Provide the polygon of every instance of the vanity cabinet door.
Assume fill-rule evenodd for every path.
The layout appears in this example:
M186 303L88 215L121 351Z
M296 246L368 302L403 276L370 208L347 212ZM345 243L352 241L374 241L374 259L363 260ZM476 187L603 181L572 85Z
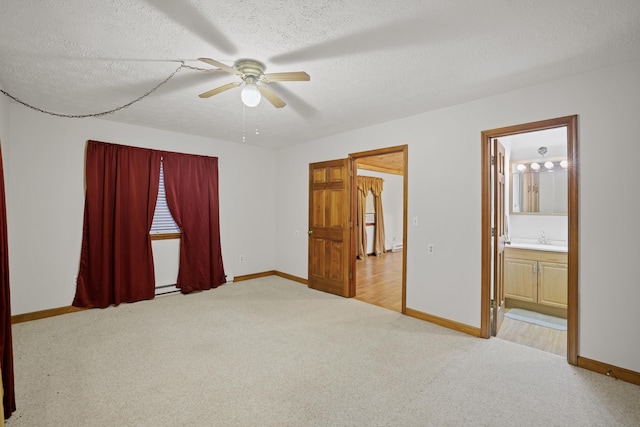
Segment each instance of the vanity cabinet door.
M568 273L567 264L563 263L558 263L539 261L538 264L538 303L555 307L566 308L568 302L567 298L568 294L567 275Z
M537 277L536 273L537 265L537 261L512 258L505 258L505 296L509 298L525 301L533 302L537 302Z

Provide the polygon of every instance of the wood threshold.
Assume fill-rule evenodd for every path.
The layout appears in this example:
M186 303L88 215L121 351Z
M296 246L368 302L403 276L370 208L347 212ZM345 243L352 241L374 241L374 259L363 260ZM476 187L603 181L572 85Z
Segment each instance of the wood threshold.
M416 310L407 307L405 314L408 316L429 322L443 327L477 337L481 337L481 332L480 328L474 327L461 323L429 314Z
M88 310L89 308L76 307L72 306L65 306L67 307L62 307L27 313L12 316L11 323L15 324L35 320L66 314L81 311Z
M640 385L640 373L608 364L583 357L579 356L577 358L577 366L591 371L599 373L637 385Z

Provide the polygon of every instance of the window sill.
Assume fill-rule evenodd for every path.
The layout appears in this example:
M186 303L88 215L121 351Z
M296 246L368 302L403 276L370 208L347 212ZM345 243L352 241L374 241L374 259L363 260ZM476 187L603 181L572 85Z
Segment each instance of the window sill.
M178 233L174 233L156 234L150 234L151 239L152 241L157 240L162 240L179 239L181 238L181 234L179 231Z

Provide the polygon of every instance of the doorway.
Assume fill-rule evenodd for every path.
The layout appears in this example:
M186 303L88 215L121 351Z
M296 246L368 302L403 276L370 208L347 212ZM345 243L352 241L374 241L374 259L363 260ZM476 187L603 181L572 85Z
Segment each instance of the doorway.
M566 300L554 303L560 308L562 302L566 301L567 332L566 339L566 354L568 363L577 365L577 326L578 246L578 169L577 115L491 130L482 132L482 277L481 300L481 336L485 338L498 334L502 317L506 308L505 304L503 280L505 268L514 268L517 272L529 267L534 274L521 274L528 280L538 280L532 288L527 282L521 288L525 290L532 289L531 298L549 298L550 290L540 287L543 279L548 283L566 273L566 292L559 296ZM558 128L566 128L566 162L563 166L566 170L566 183L567 193L564 197L567 205L567 217L566 262L561 270L563 264L554 259L526 262L521 260L511 266L501 254L509 232L500 233L496 231L500 221L504 221L504 216L496 217L497 207L503 201L493 185L499 173L499 166L494 155L496 140L507 137ZM547 238L543 232L537 243L548 244ZM554 304L552 300L543 300L546 306ZM523 202L526 204L538 203L537 199ZM537 168L540 162L533 162ZM541 146L538 155L543 151ZM547 166L552 167L550 160ZM534 187L538 190L537 182Z
M351 245L365 245L355 254L358 254L354 271L355 299L403 313L406 308L406 260L407 182L407 145L350 154L353 164L355 183L352 188L354 206L358 204L358 176L381 180L384 189L381 194L381 207L384 203L384 236L381 242L377 242L375 250L373 243L374 232L381 225L376 223L377 214L373 205L367 210L366 202L360 202L362 212L356 214L352 222L356 228L362 226L361 231L369 245L360 242L357 229ZM361 214L365 219L360 219ZM377 234L376 239L381 238Z

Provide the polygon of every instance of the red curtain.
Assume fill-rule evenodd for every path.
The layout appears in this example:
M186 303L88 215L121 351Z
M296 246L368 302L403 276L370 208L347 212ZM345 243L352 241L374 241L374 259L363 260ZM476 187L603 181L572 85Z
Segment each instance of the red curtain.
M76 293L73 305L79 307L103 307L154 298L155 284L151 240L149 234L158 193L161 153L157 151L94 141L88 141L86 153L86 189L82 249Z
M174 219L181 230L180 257L177 285L183 293L214 288L226 282L222 258L220 239L218 191L218 158L174 153L163 153L164 180L168 207Z
M0 149L0 358L2 373L2 381L4 388L3 406L5 418L9 418L16 409L14 382L14 374L12 340L11 313L10 302L9 269L8 248L4 177L1 148Z

